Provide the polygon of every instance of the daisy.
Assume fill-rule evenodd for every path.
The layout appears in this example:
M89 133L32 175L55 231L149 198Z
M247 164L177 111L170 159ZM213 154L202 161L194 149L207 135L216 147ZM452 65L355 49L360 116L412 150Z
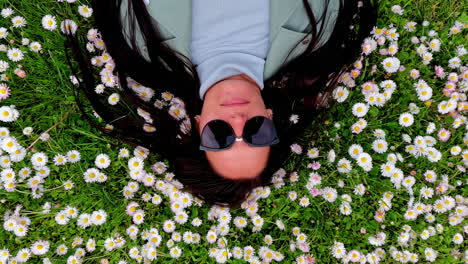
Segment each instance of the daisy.
M14 10L10 8L5 8L1 10L1 13L2 17L6 18L12 15L13 13L14 15Z
M53 160L55 165L63 165L67 163L67 157L63 155L59 154L58 154L54 156Z
M348 153L352 158L357 159L357 158L363 151L363 149L361 145L357 144L353 144L349 147L348 152Z
M121 158L125 158L129 157L129 150L126 148L121 148L120 150L119 148L119 152L118 157Z
M84 229L92 225L91 216L90 214L84 213L79 216L77 221L77 225Z
M346 173L350 172L352 168L351 163L350 161L344 158L343 158L338 161L337 168L340 173Z
M112 251L114 249L116 245L115 240L111 237L112 238L107 238L104 242L104 246L107 251Z
M311 148L313 149L309 149L307 152L308 157L312 159L317 158L319 154L319 152L318 148Z
M437 257L438 254L439 253L431 248L425 248L424 252L425 258L426 260L430 262L434 262Z
M399 118L399 124L404 127L408 127L412 125L414 123L414 119L413 115L407 112L403 113L402 113Z
M349 90L346 88L342 86L337 86L333 91L333 98L339 102L340 103L344 102L347 98L349 94Z
M0 27L0 39L5 39L8 35L9 33L7 29L3 27Z
M393 73L397 71L400 66L400 61L398 58L394 57L388 57L382 61L382 65L384 66L385 71L387 71L389 73Z
M42 17L42 27L47 30L49 30L51 31L56 29L57 27L57 25L56 20L54 16L48 14Z
M49 249L50 244L48 241L40 240L33 243L30 248L31 252L35 255L43 255L47 253Z
M7 51L7 55L9 59L15 62L21 61L24 57L23 53L20 49L16 48L12 48Z
M352 209L349 203L347 202L342 202L339 208L341 214L346 215L350 215L352 213Z
M362 103L357 103L353 105L352 110L353 115L357 116L358 117L362 117L366 115L369 109L369 108L366 104Z
M423 60L423 64L427 65L427 64L431 63L430 62L433 58L433 54L429 52L424 52L421 56Z
M11 21L13 25L13 27L17 28L22 27L24 27L26 25L26 21L24 17L18 16L16 16L12 18Z
M109 156L106 154L103 153L98 155L97 156L95 160L95 164L99 169L103 169L108 168L111 162Z
M347 255L349 260L353 262L357 262L359 261L361 257L361 253L359 251L355 250L350 250L352 251L349 251Z
M166 233L170 233L174 232L174 231L176 227L175 223L174 222L174 221L167 219L169 220L165 220L163 224L163 229Z
M170 253L171 257L175 258L179 258L182 253L182 251L178 246L174 246L176 247L173 247L170 249Z
M326 200L330 202L334 202L336 200L337 196L337 192L334 188L328 187L326 187L322 189L322 197Z
M234 225L238 228L243 228L247 226L247 219L244 217L242 217L238 216L233 219L233 221Z
M78 11L80 15L86 18L88 18L92 15L93 11L93 9L85 5L81 5L78 7Z
M373 141L372 145L372 149L376 152L381 154L386 152L388 148L388 142L383 139L378 139L374 141Z
M94 225L101 225L106 222L107 217L107 213L104 210L100 209L101 210L94 211L91 216L91 220Z
M429 45L429 49L431 49L431 51L435 52L439 52L440 50L441 43L440 39L434 39L430 41Z
M80 152L76 150L70 150L72 151L68 151L66 155L67 155L67 158L68 162L73 163L75 163L79 161L81 157Z
M34 52L39 52L42 48L41 44L38 42L31 42L29 45L30 50Z
M186 212L182 211L178 212L177 212L174 217L175 221L180 224L184 224L188 220L188 216Z
M133 151L133 155L142 159L146 159L148 157L149 153L149 149L146 148L141 146L136 147Z
M57 246L56 251L57 255L64 255L68 252L68 248L67 247L65 244L59 244L61 245Z
M455 58L451 58L448 62L449 64L448 66L453 69L461 67L460 66L461 61L460 58L456 57L453 57Z
M372 167L372 158L368 153L362 152L364 153L360 153L356 159L358 165L366 171L370 171L370 170Z
M413 21L409 21L411 22L406 23L404 27L408 32L413 32L416 28L417 23Z
M437 134L438 137L440 141L445 142L450 138L451 134L452 133L448 130L444 128L442 128L442 130L441 128Z
M299 199L299 205L303 207L307 207L310 203L309 198L307 197L301 197L303 198Z
M120 97L118 93L115 93L111 94L108 98L108 103L111 105L115 105L119 102L120 98Z
M55 217L55 221L60 225L64 225L68 223L69 219L69 218L66 213L67 212L61 211L57 213Z
M42 152L36 152L38 153L34 153L31 158L31 161L34 166L39 167L46 165L46 164L48 161L48 157Z
M391 43L388 48L388 52L387 53L391 55L395 55L398 51L398 47L397 43L393 42L395 43Z
M424 88L416 89L416 90L418 97L419 100L424 102L425 101L430 100L432 97L433 92L432 88L428 87L422 87Z
M68 19L66 19L61 22L61 30L63 34L70 35L70 34L73 35L76 33L78 26L75 21Z
M9 67L9 66L8 62L1 60L0 61L0 72L5 72ZM0 33L1 35L1 31L0 29ZM1 36L0 38L1 40Z

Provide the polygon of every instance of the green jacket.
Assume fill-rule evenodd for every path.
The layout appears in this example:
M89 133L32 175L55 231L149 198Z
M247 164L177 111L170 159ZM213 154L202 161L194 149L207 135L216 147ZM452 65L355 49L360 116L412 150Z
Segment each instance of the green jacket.
M294 20L296 25L302 23L310 24L301 0L271 0L270 5L270 36L269 49L265 64L264 75L264 80L268 79L275 74L283 63L287 63L304 52L311 37L309 36L293 50L287 59L286 58L289 52L300 40L304 38L307 34L292 28L288 27L290 21ZM150 0L148 10L164 39L163 43L167 44L172 48L190 58L191 26L191 0ZM339 6L339 0L330 0L327 23L324 30L324 34L316 48L322 46L329 38L333 30L337 15ZM316 20L322 15L325 0L308 0L314 13ZM149 61L149 57L147 53L139 27L136 23L137 28L136 33L136 39L138 48L142 53L145 58ZM127 33L129 24L125 15L128 3L127 0L122 0L122 6L121 13L123 17L123 26ZM319 29L323 21L322 19L316 28Z

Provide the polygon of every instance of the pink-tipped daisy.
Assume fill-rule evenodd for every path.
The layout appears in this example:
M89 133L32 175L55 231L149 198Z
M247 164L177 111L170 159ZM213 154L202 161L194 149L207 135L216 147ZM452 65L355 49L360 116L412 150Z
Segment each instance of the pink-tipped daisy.
M10 90L7 84L1 83L0 86L0 101L5 99L9 97L10 95Z

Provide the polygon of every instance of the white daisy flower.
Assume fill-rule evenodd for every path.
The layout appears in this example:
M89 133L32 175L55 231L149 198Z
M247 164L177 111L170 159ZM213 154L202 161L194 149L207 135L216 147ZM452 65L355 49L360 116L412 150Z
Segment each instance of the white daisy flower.
M6 18L12 15L13 13L14 15L14 10L10 8L5 8L1 10L1 13L2 17Z
M452 241L456 244L458 245L463 243L464 239L462 235L460 233L456 233L453 237Z
M413 21L409 21L411 22L406 23L404 27L408 32L413 32L416 28L417 23Z
M365 194L366 189L364 185L362 184L360 184L356 186L354 190L354 194L356 195L360 195L361 196Z
M399 124L404 127L408 127L412 125L414 122L414 118L412 114L405 112L406 113L402 113L399 118Z
M431 49L431 51L435 52L439 52L440 50L441 43L440 39L432 39L429 44L429 49Z
M42 27L47 30L49 30L51 31L56 29L57 27L57 25L56 20L54 16L48 14L42 17Z
M171 233L175 230L176 226L174 222L174 221L167 219L169 220L165 220L163 224L163 230L167 233Z
M43 240L40 240L33 243L30 248L31 252L35 255L43 255L47 253L49 249L50 245L51 244L47 241Z
M95 225L101 225L106 222L107 217L107 213L103 210L101 209L97 211L94 211L91 216L92 223Z
M86 250L89 252L93 252L95 250L96 244L95 240L91 238L86 242Z
M363 103L357 103L353 105L352 110L353 115L357 116L358 117L362 117L366 115L369 109L368 105L367 105Z
M7 55L10 60L16 62L21 61L24 57L23 53L20 49L16 48L12 48L7 51Z
M352 169L351 162L345 158L343 158L338 161L337 168L338 172L343 173L347 173L351 171Z
M118 93L115 93L111 94L108 98L108 103L111 105L115 105L119 102L120 98L120 95Z
M68 162L73 163L74 163L78 162L81 158L80 152L76 150L72 150L67 152L67 158Z
M348 202L342 202L339 208L341 214L346 215L350 215L352 212L353 211L352 208Z
M373 141L372 145L372 149L376 152L381 154L386 152L388 149L388 142L383 139L378 139L374 141Z
M24 17L20 16L16 16L12 18L11 21L13 25L13 27L17 28L22 27L24 27L26 25L26 21Z
M382 65L384 66L385 71L387 71L389 73L393 73L397 71L399 69L400 65L400 61L398 58L394 57L388 57L382 61Z
M433 58L433 54L429 52L424 52L421 56L423 60L423 64L427 65L427 64L431 63L430 62Z
M95 162L96 167L100 168L98 169L103 169L108 168L111 162L109 156L107 154L101 153L103 154L100 154L96 157Z
M1 60L0 61L0 72L5 72L9 67L9 63L5 61Z
M328 187L326 187L322 189L322 197L329 202L334 202L336 200L337 196L337 192L334 188Z
M425 259L430 262L434 262L437 257L438 253L438 252L431 248L425 248L424 253Z
M120 150L119 148L119 152L118 157L121 158L125 158L129 157L129 150L126 148L121 148Z
M55 219L56 223L60 225L64 225L67 224L70 219L67 215L65 211L61 211L56 214Z
M182 248L181 250L178 246L174 246L176 247L173 247L170 249L170 253L171 257L176 258L180 257L180 256L182 253Z
M453 69L459 68L461 64L461 62L460 58L456 57L453 57L455 58L451 58L448 62L449 64L448 66Z
M90 214L84 213L85 214L81 214L78 218L77 223L78 226L84 229L92 225L93 224L91 219L91 215Z
M342 86L337 86L333 91L333 98L339 102L340 103L344 102L347 98L349 94L349 90L346 88Z
M8 32L7 28L3 27L0 27L0 39L4 39L8 36L9 32Z
M80 15L86 18L89 18L93 13L93 9L85 5L81 5L78 7L78 11Z
M38 42L31 42L29 45L30 50L34 52L39 52L42 48L41 44Z
M361 145L357 144L352 144L348 149L348 153L353 159L357 159L357 158L363 151L363 149Z
M68 247L64 244L59 244L61 245L57 246L56 250L56 254L59 255L63 255L67 254L68 250Z
M38 153L34 153L31 158L31 161L34 166L39 167L46 165L47 161L48 163L48 157L44 154L46 153L40 152L36 152Z
M73 35L76 33L78 26L75 21L74 21L70 19L66 19L61 22L61 30L63 34L70 35L70 34Z

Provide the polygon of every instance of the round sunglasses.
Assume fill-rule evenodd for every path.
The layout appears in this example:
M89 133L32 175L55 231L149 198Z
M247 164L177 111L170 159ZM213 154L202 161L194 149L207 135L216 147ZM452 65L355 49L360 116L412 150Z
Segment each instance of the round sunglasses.
M260 147L272 145L279 143L275 127L272 121L264 116L256 116L246 121L241 139L236 137L233 129L230 124L223 120L213 120L208 122L204 127L201 134L200 150L209 151L219 151L227 149L231 147L235 141L243 141L253 147Z

